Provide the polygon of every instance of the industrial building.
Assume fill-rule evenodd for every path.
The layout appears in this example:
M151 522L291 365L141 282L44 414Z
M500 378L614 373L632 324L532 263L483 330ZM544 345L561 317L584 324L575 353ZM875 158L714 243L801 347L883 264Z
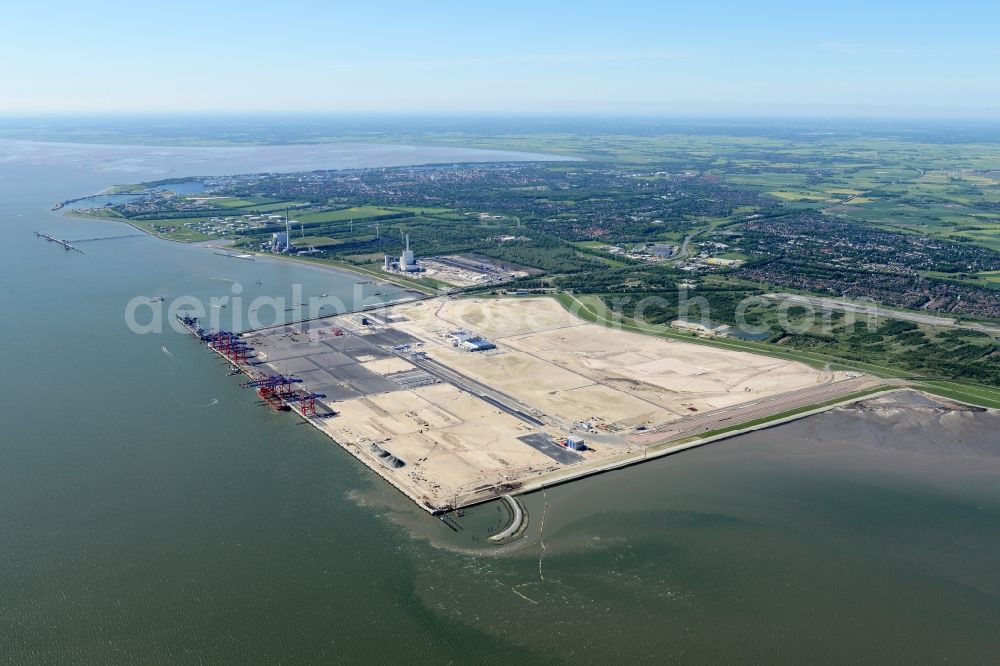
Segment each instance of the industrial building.
M475 352L496 349L496 345L492 342L474 333L463 330L458 330L447 334L446 339L452 342L452 346Z
M285 217L285 231L272 233L270 243L266 248L273 252L278 253L289 254L295 249L291 242L290 223L287 214Z
M659 244L651 244L646 247L647 253L654 256L669 257L673 255L676 249L673 245Z
M287 253L290 249L289 236L287 232L277 232L271 234L270 251L277 253Z
M425 269L417 263L414 253L410 248L409 235L407 234L405 238L405 248L402 254L398 259L398 261L394 261L392 255L385 255L383 268L385 271L414 272L420 272Z
M476 336L475 338L471 338L462 342L460 346L466 350L475 352L496 349L496 345L488 340Z

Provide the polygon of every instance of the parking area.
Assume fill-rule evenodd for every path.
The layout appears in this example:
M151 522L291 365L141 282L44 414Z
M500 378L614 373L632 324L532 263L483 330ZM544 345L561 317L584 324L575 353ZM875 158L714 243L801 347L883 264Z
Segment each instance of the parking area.
M584 458L578 453L560 445L545 433L535 433L518 437L519 440L556 461L561 464L569 465L581 462Z

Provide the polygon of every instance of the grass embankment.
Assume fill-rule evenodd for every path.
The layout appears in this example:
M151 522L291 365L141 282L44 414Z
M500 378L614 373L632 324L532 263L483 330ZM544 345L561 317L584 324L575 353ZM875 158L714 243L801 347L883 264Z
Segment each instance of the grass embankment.
M941 380L928 380L915 383L915 387L923 391L962 402L996 409L1000 409L1000 389L974 384L967 384L953 381Z

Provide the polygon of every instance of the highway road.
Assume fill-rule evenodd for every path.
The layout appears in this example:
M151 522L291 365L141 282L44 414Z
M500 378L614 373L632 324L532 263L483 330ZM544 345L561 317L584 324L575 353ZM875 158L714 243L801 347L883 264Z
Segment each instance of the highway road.
M959 322L956 318L902 311L881 307L875 303L869 304L863 304L847 301L785 293L771 293L764 296L769 299L808 305L819 308L834 309L870 316L908 321L928 325L976 330L995 335L1000 334L1000 327L992 326L984 324Z

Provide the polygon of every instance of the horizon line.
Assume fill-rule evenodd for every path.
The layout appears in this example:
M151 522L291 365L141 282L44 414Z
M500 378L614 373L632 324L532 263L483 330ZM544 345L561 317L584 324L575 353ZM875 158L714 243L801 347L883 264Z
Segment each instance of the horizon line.
M750 111L734 113L696 112L573 112L551 111L400 111L286 110L275 111L215 110L188 110L148 111L144 110L12 111L0 109L0 120L81 119L204 118L253 118L257 119L304 118L352 118L441 119L450 118L473 119L516 119L539 120L569 119L578 120L624 120L745 121L749 120L812 121L974 121L1000 124L1000 113L981 114L901 112L873 113L827 112L767 113Z

